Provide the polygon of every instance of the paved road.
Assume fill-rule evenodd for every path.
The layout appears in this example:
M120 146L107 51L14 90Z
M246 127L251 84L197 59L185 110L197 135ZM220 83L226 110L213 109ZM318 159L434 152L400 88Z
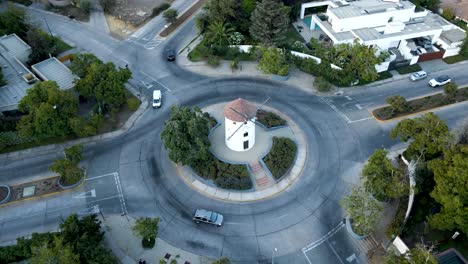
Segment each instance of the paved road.
M342 230L328 237L327 233L340 225L343 215L338 202L352 184L358 182L358 175L363 162L378 147L392 147L397 142L388 138L388 131L394 123L379 124L364 115L367 108L382 102L386 96L397 90L406 97L430 91L422 83L409 83L404 80L372 89L356 89L344 94L348 96L321 98L283 84L260 79L238 78L217 79L204 77L179 68L176 64L165 62L162 52L167 46L178 50L196 34L193 29L193 20L184 25L177 34L151 50L127 41L118 41L86 25L57 16L31 10L30 14L37 19L42 16L46 18L53 32L74 43L81 49L94 53L106 61L111 61L120 66L129 65L134 74L131 83L150 96L152 89L162 89L165 95L162 109L148 109L129 132L117 138L86 147L85 160L88 175L91 179L76 195L80 196L80 210L74 208L68 199L49 198L36 203L42 203L37 212L43 216L17 221L17 225L11 225L13 218L0 219L0 242L9 241L16 234L53 228L59 221L59 217L45 218L53 212L66 208L59 215L65 216L73 211L98 210L105 214L126 213L136 216L161 216L160 236L171 244L194 253L211 257L227 256L241 263L269 263L275 247L275 263L346 263L347 257L356 263L361 263L359 250ZM268 96L273 98L269 105L295 118L307 138L308 161L302 176L289 190L271 199L247 203L228 203L210 199L187 187L177 174L173 165L168 159L159 137L169 113L170 106L175 104L203 106L240 97L261 103ZM0 178L10 181L29 175L45 172L58 153L44 156L3 164L0 170ZM195 209L201 207L216 210L225 215L225 225L220 228L194 224L191 220L191 215ZM448 117L451 126L467 114L468 109L462 105L440 111L442 117ZM24 214L12 207L9 212L18 219L24 219ZM37 206L35 201L20 205L26 209ZM303 252L302 248L314 243L314 248ZM460 67L451 68L455 75L461 72ZM353 102L343 106L343 99ZM415 88L408 90L410 84Z

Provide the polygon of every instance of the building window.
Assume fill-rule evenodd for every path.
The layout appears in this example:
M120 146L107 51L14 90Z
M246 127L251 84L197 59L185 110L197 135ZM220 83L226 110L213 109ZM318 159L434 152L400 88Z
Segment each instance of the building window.
M233 122L234 125L236 125L236 122Z
M248 132L245 132L244 135L244 137L247 137L248 136Z
M247 122L247 121L245 121L244 123L246 126Z

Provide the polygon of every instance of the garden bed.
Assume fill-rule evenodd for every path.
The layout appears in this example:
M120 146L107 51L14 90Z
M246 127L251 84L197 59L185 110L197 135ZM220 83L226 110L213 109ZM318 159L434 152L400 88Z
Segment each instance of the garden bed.
M252 184L246 165L236 164L231 164L223 162L218 159L212 155L210 155L209 159L205 162L196 167L193 167L193 170L201 177L208 180L212 180L217 186L224 189L243 190L247 190L252 188Z
M444 62L448 64L452 64L463 61L468 59L468 58L463 56L464 55L459 54L457 55L444 58L443 59Z
M48 178L34 181L15 185L10 186L12 194L10 198L9 203L26 199L30 198L58 192L62 190L58 183L60 176L55 176ZM28 187L34 187L34 190L32 194L24 197L24 189Z
M67 6L63 7L59 7L50 5L47 5L46 9L48 11L56 13L70 18L72 17L77 20L85 22L88 22L90 18L90 13L87 12L82 9L72 5Z
M288 138L280 137L273 137L273 144L269 152L263 159L268 168L275 179L279 179L287 173L291 167L294 161L297 149L297 147L294 141Z
M257 113L256 118L257 116L257 121L263 125L267 128L282 126L286 125L287 122L275 113L269 112L263 110L259 110Z
M386 106L379 108L373 110L372 113L374 117L380 120L388 120L394 118L400 117L419 112L428 110L439 107L448 105L459 102L466 101L468 98L468 87L466 87L458 90L456 95L453 101L448 100L444 93L440 93L408 101L407 104L408 104L407 111L399 112L395 112L391 106Z

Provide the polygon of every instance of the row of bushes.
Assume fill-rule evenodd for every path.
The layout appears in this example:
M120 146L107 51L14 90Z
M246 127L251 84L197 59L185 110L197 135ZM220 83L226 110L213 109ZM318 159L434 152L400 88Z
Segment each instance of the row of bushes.
M226 163L219 160L210 154L209 159L205 162L201 163L196 166L192 166L195 172L200 176L206 179L212 180L218 186L225 189L243 190L247 190L252 188L252 183L245 165L231 164Z
M257 121L264 125L265 127L270 128L278 126L282 126L286 125L286 121L276 114L271 112L268 112L263 110L259 110L257 113Z
M162 12L170 8L171 4L167 2L165 2L153 8L151 17L155 17L159 15Z
M206 43L201 42L188 54L188 58L192 61L200 61L205 60L212 61L217 59L219 62L219 59L243 61L254 61L256 57L255 56L255 48L247 53L241 51L236 47L231 47L224 45L216 45L206 46Z
M421 71L422 69L419 64L412 64L414 65L410 65L398 68L395 70L400 74L406 74L414 72Z
M48 244L51 243L55 234L49 232L47 233L33 233L31 239L22 238L24 237L17 238L17 244L15 245L0 247L0 263L9 263L18 262L32 257L32 248L41 246L46 243Z
M9 147L18 145L23 144L29 143L34 141L34 139L29 137L20 136L18 132L16 131L8 131L4 132L0 132L0 151L1 151Z
M271 150L263 160L272 174L277 180L286 174L290 168L294 160L296 153L297 147L294 141L288 138L280 137L273 137L273 144Z

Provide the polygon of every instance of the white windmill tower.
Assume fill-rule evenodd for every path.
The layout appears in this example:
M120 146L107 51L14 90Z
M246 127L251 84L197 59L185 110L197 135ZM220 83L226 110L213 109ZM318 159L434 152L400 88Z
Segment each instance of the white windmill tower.
M238 151L246 151L252 148L255 143L255 126L256 120L255 120L257 112L270 98L267 99L260 107L256 108L255 105L243 99L239 98L230 102L224 107L225 125L225 143L231 150Z

